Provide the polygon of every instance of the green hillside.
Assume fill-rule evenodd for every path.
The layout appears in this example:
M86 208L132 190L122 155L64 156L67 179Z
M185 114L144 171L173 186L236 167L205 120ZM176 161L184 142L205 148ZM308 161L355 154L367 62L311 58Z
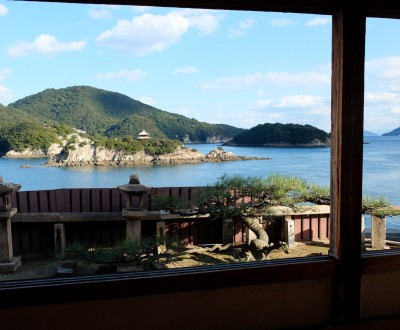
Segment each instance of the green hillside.
M313 144L318 141L324 144L329 144L329 134L324 131L310 125L288 124L275 123L277 124L264 123L256 126L234 137L228 144L232 145L265 146L277 144L298 145L306 145Z
M86 86L75 86L61 89L48 89L39 93L26 97L9 105L7 109L18 109L24 111L30 118L35 118L44 123L56 123L65 124L83 130L92 135L96 133L112 137L134 136L144 129L157 138L163 138L178 139L182 141L187 137L193 142L206 142L208 137L219 136L223 139L229 139L245 130L226 125L214 125L200 122L194 119L190 119L183 116L166 112L142 103L122 94Z
M20 110L6 107L1 104L0 105L0 128L7 126L13 125L18 122L33 122L40 123L36 119L30 118L27 116L25 112Z

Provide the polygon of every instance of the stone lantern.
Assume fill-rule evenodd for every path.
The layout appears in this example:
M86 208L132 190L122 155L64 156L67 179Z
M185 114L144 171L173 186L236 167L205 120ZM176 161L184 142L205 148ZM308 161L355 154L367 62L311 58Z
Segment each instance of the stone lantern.
M3 179L0 175L0 202L1 200L0 209L0 272L15 272L21 265L21 258L13 256L12 236L11 225L11 217L17 213L17 209L11 207L11 195L21 189L21 184L5 183L4 184Z
M139 177L136 175L131 175L129 183L118 187L119 190L125 194L126 200L126 207L122 211L122 215L126 218L127 222L126 229L126 239L139 239L141 234L141 222L147 215L147 210L145 209L143 204L144 200L144 195L148 193L150 189L145 186L140 184ZM134 196L138 198L138 202L133 205Z
M131 174L129 183L118 187L118 189L124 193L126 197L126 206L125 210L130 211L144 211L143 202L144 195L148 193L149 192L149 188L145 186L140 184L139 177L136 175L132 175ZM132 197L135 197L134 196L138 197L138 204L136 205L132 205Z

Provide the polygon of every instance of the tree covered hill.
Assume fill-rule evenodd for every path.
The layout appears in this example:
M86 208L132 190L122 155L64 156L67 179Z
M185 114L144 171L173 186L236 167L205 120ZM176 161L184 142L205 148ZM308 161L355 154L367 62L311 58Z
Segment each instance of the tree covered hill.
M400 136L400 127L397 128L390 132L383 134L383 136Z
M180 115L167 112L142 103L125 95L87 86L75 86L59 89L48 89L41 92L24 98L10 104L7 108L14 111L22 111L31 118L35 118L40 122L52 124L65 124L83 130L92 135L96 133L110 137L134 136L144 129L156 138L166 138L189 142L208 142L208 138L217 137L221 140L227 140L245 130L233 126L214 124L209 124L185 117Z
M320 146L329 146L329 134L324 131L310 125L288 124L274 123L276 124L264 123L256 126L234 137L227 145L248 146L271 146L269 147L280 146L287 147L294 146L303 146L307 147Z

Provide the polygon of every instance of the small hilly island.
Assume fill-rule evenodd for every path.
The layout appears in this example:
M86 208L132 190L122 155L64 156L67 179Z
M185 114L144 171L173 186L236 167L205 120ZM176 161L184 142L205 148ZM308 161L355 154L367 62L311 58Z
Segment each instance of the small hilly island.
M235 146L258 147L325 147L329 146L330 142L329 134L324 131L310 125L288 124L275 123L277 124L264 123L256 126L235 136L233 139L225 143L225 145Z
M39 93L26 97L6 106L0 104L0 157L47 157L51 166L155 164L189 163L248 159L225 152L221 147L209 155L201 155L196 150L183 146L192 143L222 143L237 146L290 147L323 147L329 145L329 134L310 125L284 124L261 124L248 130L222 124L210 124L158 109L135 100L125 95L87 86L76 86L60 89L47 89ZM138 139L138 134L145 130L151 137L145 140Z

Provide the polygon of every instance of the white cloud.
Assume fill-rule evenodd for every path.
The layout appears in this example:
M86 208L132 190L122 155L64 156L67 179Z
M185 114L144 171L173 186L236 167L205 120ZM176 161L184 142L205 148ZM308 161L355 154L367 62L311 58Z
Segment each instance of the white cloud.
M390 91L393 92L400 92L400 84L396 83L392 84L389 88Z
M238 27L231 27L229 30L229 37L234 38L243 36L247 34L247 30L251 28L254 24L255 22L256 21L252 18L247 19L247 20L240 22Z
M273 19L270 21L270 25L274 27L281 27L290 26L295 24L295 21L288 19L279 18L277 19Z
M131 7L133 11L134 12L139 13L143 13L149 10L152 7L146 6L133 6Z
M247 122L254 121L257 123L264 122L274 122L308 124L313 124L319 127L329 127L330 113L330 100L323 97L311 95L289 95L276 99L265 99L259 100L254 103L254 109L248 112L250 118L248 118Z
M4 69L0 69L0 81L6 80L5 79L9 74L11 74L12 70L8 68L2 68Z
M10 57L19 58L25 57L32 53L51 56L63 52L78 51L83 49L86 45L86 41L61 42L57 40L55 36L46 34L42 34L37 37L33 42L19 42L9 46L7 52Z
M8 101L12 99L12 92L8 87L1 85L0 86L0 103L4 104L8 103Z
M276 112L270 111L261 113L258 111L252 112L254 111L245 111L247 112L242 112L232 120L234 121L230 124L237 127L250 128L262 123L266 123L287 122L287 115L282 112ZM226 119L222 118L221 122L225 122L226 124Z
M366 61L365 66L366 71L366 75L369 79L389 81L387 80L400 80L400 57L393 56Z
M102 20L109 20L113 18L113 14L112 13L109 9L103 8L91 8L88 14L91 19Z
M310 20L305 23L305 26L312 27L320 26L322 25L326 25L330 23L331 22L331 18L329 17L317 17L315 18Z
M288 96L282 97L276 105L276 107L302 107L300 108L309 107L315 107L319 106L323 104L325 100L323 97L314 96L310 95L292 95Z
M189 28L189 23L184 17L176 15L170 14L163 16L159 15L143 14L145 15L134 17L131 21L125 20L118 21L117 25L110 30L105 31L97 37L97 41L102 44L130 54L139 55L144 55L154 51L161 52L170 46L178 42L179 38L187 32Z
M102 20L109 20L114 18L114 16L112 12L118 10L122 8L122 6L118 5L92 5L90 9L89 10L88 14L91 19Z
M387 131L389 127L393 127L394 124L400 122L400 94L396 93L386 92L370 92L365 94L365 110L364 114L365 122L365 127L372 131Z
M196 67L191 66L189 67L182 67L178 68L173 71L173 74L189 74L198 73L199 71L200 70Z
M295 73L281 72L274 72L262 73L258 72L235 77L225 77L217 79L213 81L201 83L200 87L206 90L215 89L239 89L252 87L256 85L268 83L276 85L286 86L318 86L325 85L329 86L330 82L330 74L326 72L314 71L307 72L299 72Z
M0 16L4 16L8 14L9 12L8 8L4 5L0 4Z
M146 104L151 106L155 106L158 102L152 97L146 96L142 96L138 98L139 101Z
M211 11L188 9L184 9L175 11L165 15L155 15L147 13L134 17L130 20L119 20L115 26L99 35L96 39L99 44L111 47L120 51L135 55L145 55L152 52L162 52L172 45L177 43L182 36L188 32L190 28L196 29L200 34L204 35L212 33L219 27L219 20L223 17Z
M116 79L132 81L136 81L141 79L148 75L147 74L147 73L143 71L138 69L129 71L130 70L123 69L117 72L113 72L102 74L98 74L96 77L99 79Z
M366 129L376 132L387 132L389 127L395 128L395 124L400 122L399 110L400 108L400 57L396 56L389 56L382 58L374 59L366 61L365 65L366 71L366 82L365 105L364 120Z
M219 11L200 9L184 9L178 10L173 12L172 14L184 17L188 22L190 27L197 29L201 34L205 35L213 33L219 26L219 21L224 17Z
M264 100L260 100L256 101L254 105L255 105L255 108L259 109L263 109L265 108L273 102L272 100L266 99Z
M400 103L400 95L396 93L384 92L369 92L371 93L366 93L365 98L365 102L369 104L374 104L378 103L380 104L385 103L387 104Z

